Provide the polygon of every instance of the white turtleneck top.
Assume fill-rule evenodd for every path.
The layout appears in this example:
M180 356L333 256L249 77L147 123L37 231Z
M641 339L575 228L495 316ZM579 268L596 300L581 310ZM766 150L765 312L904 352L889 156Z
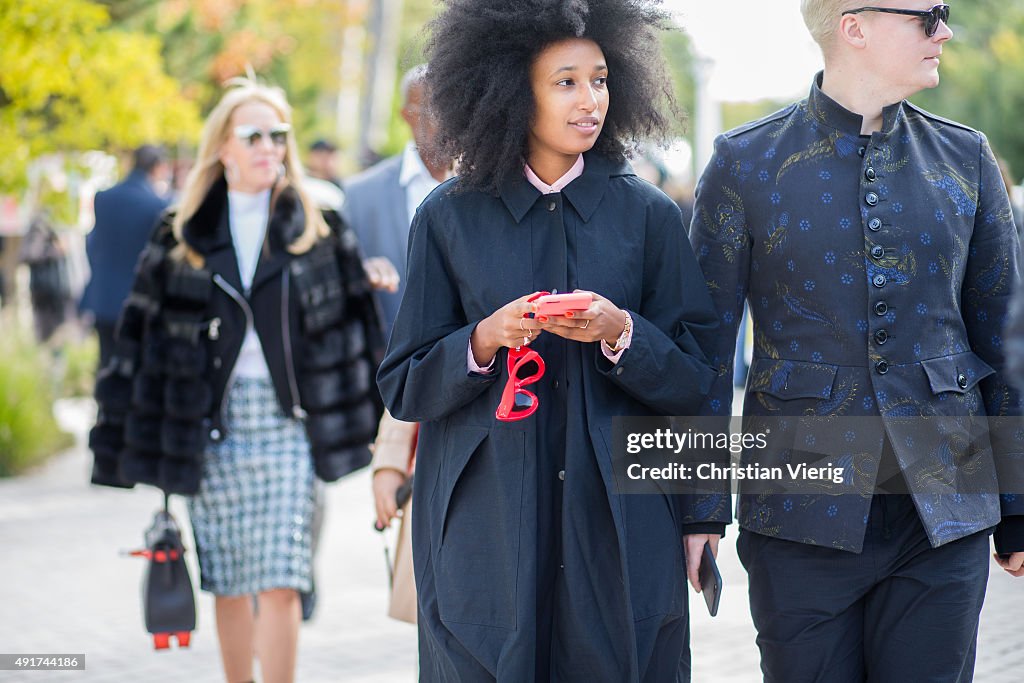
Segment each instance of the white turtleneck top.
M247 299L251 287L265 239L269 216L269 207L270 189L254 194L229 191L229 225L241 280ZM244 341L234 368L235 376L250 378L269 378L269 369L257 333L253 327L248 327Z

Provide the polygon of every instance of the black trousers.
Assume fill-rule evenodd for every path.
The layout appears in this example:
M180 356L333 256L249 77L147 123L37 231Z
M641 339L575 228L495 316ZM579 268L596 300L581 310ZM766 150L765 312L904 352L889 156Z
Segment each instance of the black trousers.
M864 547L860 554L772 538L741 529L737 544L739 555L749 575L750 602L765 683L884 683L968 683L973 677L978 624L989 572L989 533L981 532L936 548L930 546L910 496L876 495L872 501Z

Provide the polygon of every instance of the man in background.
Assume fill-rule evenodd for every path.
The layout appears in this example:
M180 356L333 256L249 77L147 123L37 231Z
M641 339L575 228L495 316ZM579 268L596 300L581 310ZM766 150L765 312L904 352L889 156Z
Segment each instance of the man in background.
M346 199L343 210L344 218L355 230L365 255L369 257L385 257L393 263L401 278L397 291L393 293L380 293L386 329L390 333L405 287L406 253L410 223L418 206L437 185L450 176L450 160L436 158L434 147L435 126L426 111L424 84L426 65L419 65L409 70L401 81L402 117L410 127L413 137L402 153L383 160L345 183Z
M94 201L95 225L85 241L91 276L82 297L81 310L92 314L99 339L101 369L105 366L113 350L115 328L123 304L131 288L136 262L167 203L156 188L167 186L171 170L163 148L147 144L136 149L133 155L133 169L122 182L107 190L97 193Z
M337 169L337 146L323 138L317 140L310 146L307 157L306 169L308 176L326 181L340 188L342 184Z

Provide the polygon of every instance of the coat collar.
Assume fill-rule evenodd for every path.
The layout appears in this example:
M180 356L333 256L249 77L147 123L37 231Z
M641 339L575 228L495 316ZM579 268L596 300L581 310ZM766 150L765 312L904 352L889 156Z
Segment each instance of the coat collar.
M222 274L234 286L241 286L230 233L226 182L219 178L211 188L198 210L183 226L183 239L187 244L205 257L211 269ZM290 258L286 248L301 235L305 228L305 213L299 196L291 186L285 186L278 194L271 207L268 227L266 248L262 252L253 281L252 289L274 276Z
M563 188L562 195L576 210L586 223L590 220L603 198L611 177L616 176L630 175L634 172L626 161L616 162L599 153L591 151L584 153L584 173ZM515 221L519 223L542 195L520 172L500 187L499 194Z
M813 119L845 134L856 137L860 136L863 117L848 110L824 93L821 89L823 72L818 72L813 81L807 103L808 110ZM905 115L903 109L903 101L883 107L883 120L881 132L885 137L890 136Z

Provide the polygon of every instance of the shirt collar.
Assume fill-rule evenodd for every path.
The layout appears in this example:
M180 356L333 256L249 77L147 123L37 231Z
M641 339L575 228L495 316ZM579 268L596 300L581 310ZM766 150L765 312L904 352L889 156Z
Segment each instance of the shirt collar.
M563 195L576 210L584 221L588 222L595 212L604 195L611 177L616 176L633 175L633 170L626 161L616 162L599 153L591 151L583 154L582 173L566 185L562 191ZM519 174L505 182L499 190L499 194L515 221L519 223L543 194L528 181L525 174Z
M421 178L425 180L429 180L432 184L437 184L423 162L415 145L412 141L406 144L403 152L399 180L401 187L407 187L415 178Z
M823 72L818 72L813 81L807 103L808 111L813 119L822 124L844 133L855 137L860 135L863 117L848 110L824 93L821 89ZM888 138L904 116L903 107L903 100L886 106L882 109L883 117L881 133Z
M571 182L582 175L584 170L584 159L581 153L572 166L560 177L553 184L549 185L539 178L528 164L524 164L524 170L526 178L530 184L543 194L551 194L560 192Z

